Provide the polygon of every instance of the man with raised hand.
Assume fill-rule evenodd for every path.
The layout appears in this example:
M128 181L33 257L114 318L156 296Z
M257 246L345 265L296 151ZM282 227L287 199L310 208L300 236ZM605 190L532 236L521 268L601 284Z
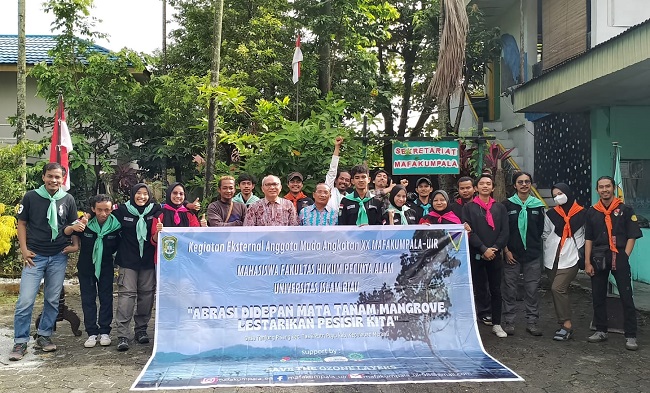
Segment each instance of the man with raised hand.
M508 245L504 250L503 284L502 288L504 329L507 334L514 335L515 329L516 306L519 277L523 273L525 294L524 300L526 319L527 324L526 331L534 336L542 336L542 330L538 327L539 313L539 296L538 292L542 269L542 235L544 231L544 203L530 194L532 183L532 175L526 172L515 172L512 178L516 189L515 194L503 202L508 215L509 235Z
M347 193L348 188L350 187L351 181L350 173L347 170L338 170L340 149L344 140L341 136L337 136L334 142L335 146L329 169L326 176L325 185L327 185L331 191L331 195L327 205L336 212L338 210L341 200Z
M360 226L367 225L381 225L382 207L381 201L371 195L368 189L369 177L369 169L364 165L357 165L352 168L350 172L355 189L353 193L345 196L341 201L339 208L339 212L338 225L356 225Z
M299 214L299 221L301 226L322 226L337 225L338 221L338 209L332 209L328 203L331 198L329 187L323 183L318 183L313 194L314 200L314 204L306 207L301 210Z
M86 225L77 219L77 208L74 198L61 188L66 170L59 163L49 163L44 166L42 173L43 185L35 190L28 191L24 196L18 208L17 217L17 235L24 265L21 276L19 296L15 306L14 325L14 345L8 359L16 362L24 357L30 337L30 328L32 313L41 280L44 279L44 305L34 347L50 353L58 348L50 339L57 319L60 296L65 276L69 253L77 251L78 247L70 245L70 236L74 231L83 232Z
M256 202L249 207L246 213L244 221L244 226L298 226L298 218L296 210L292 202L278 196L282 187L280 179L276 176L272 175L268 175L262 179L262 187L265 197Z
M210 204L207 210L207 218L208 226L214 227L231 226L242 226L245 216L247 208L244 203L234 201L233 197L235 190L235 179L231 176L223 176L218 180L219 198Z
M637 321L631 281L631 270L629 262L629 257L633 250L636 240L642 236L637 217L633 209L623 203L614 196L614 179L608 176L603 176L597 180L597 190L600 200L587 211L585 227L585 273L591 277L593 308L594 313L593 322L597 331L586 340L592 343L606 341L608 337L607 294L608 278L611 272L615 279L623 309L624 324L625 348L633 351L639 349L636 338L637 332Z

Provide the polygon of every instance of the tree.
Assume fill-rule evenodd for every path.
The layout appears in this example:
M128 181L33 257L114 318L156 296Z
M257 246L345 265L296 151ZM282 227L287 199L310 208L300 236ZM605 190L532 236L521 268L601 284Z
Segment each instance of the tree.
M216 98L213 94L209 99L208 122L208 135L206 149L205 183L203 199L212 194L212 178L213 178L217 144L215 132L218 106ZM213 53L210 76L210 86L216 89L219 85L219 78L221 55L221 44L222 22L224 0L216 0L215 6L214 23L214 30Z
M451 303L445 281L461 263L459 259L451 255L453 249L448 232L444 230L417 230L413 236L413 241L421 241L423 245L432 240L438 241L438 249L428 248L420 250L411 250L409 254L402 254L400 258L401 269L393 286L385 282L380 289L369 293L363 292L359 294L358 304L428 303L432 301L437 302L444 302L446 311L433 314L405 314L399 319L404 323L398 323L381 327L382 337L392 341L402 339L408 341L420 341L426 344L433 355L438 356L436 351L430 339L431 334L444 328L437 326L436 322L443 321L450 316ZM437 357L440 361L451 367L443 358Z
M25 139L26 135L26 50L25 17L25 0L18 0L18 51L17 74L17 122L16 135L18 144ZM25 169L26 165L26 157L23 157L20 167ZM23 184L26 182L26 177L24 176L20 179Z

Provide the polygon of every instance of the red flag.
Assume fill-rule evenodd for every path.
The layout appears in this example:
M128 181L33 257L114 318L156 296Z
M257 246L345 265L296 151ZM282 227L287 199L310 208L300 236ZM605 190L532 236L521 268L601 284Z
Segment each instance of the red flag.
M64 167L66 172L62 186L63 190L67 192L70 188L69 169L69 161L68 156L69 152L73 151L73 147L71 137L66 122L64 108L63 97L60 95L58 107L55 114L54 126L50 148L50 162L56 162L60 164Z
M301 63L303 59L303 55L301 51L300 42L300 36L298 33L296 40L296 47L294 53L292 64L293 72L293 83L295 84L299 81L300 75L300 69Z

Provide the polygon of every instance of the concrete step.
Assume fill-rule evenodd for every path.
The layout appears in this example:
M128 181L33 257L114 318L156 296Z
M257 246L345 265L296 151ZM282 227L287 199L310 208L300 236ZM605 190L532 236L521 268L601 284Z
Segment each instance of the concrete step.
M511 148L515 146L514 141L513 141L510 139L504 139L506 140L500 139L496 139L505 147L503 148L507 149Z
M486 135L493 136L498 140L502 141L507 140L509 140L509 133L505 131L488 131Z
M494 131L499 132L503 130L503 127L502 122L484 122L484 128L488 128L490 131Z
M543 198L552 198L552 190L548 188L538 188L537 190Z

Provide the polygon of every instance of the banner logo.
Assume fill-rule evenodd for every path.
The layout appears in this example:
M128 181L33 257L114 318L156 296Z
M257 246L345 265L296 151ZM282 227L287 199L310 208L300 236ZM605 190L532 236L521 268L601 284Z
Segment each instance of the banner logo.
M166 236L162 238L162 254L165 259L169 261L173 260L176 256L177 252L177 238L173 236Z

